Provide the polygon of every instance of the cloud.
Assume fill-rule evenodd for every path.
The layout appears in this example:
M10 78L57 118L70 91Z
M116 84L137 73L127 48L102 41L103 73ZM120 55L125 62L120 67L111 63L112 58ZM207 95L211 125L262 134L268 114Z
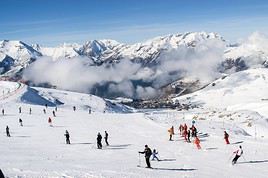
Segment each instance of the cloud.
M119 63L109 64L104 64L100 66L93 65L92 60L86 57L77 57L70 59L61 59L55 60L49 57L41 57L24 70L24 79L31 81L36 84L48 83L62 89L88 93L97 86L103 86L102 89L106 96L117 95L134 98L152 98L158 96L161 91L159 88L182 77L188 77L198 79L206 83L218 77L217 66L223 60L224 44L218 40L207 40L207 41L197 43L194 48L184 46L165 52L156 60L157 64L155 65L145 67L140 64L133 62L129 59L122 59Z

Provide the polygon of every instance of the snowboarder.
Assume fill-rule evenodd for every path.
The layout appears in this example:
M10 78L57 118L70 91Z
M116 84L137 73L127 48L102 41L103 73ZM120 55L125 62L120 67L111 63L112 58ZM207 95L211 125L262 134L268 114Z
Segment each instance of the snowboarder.
M194 144L198 147L196 148L201 149L200 142L199 138L197 137L195 137Z
M105 137L104 137L106 145L109 146L108 139L108 134L106 130L105 132Z
M147 166L147 168L151 168L150 159L151 154L152 156L152 152L151 149L147 146L149 145L145 145L145 148L143 152L138 152L141 154L145 154L145 158Z
M55 111L53 110L52 112L54 117L56 117Z
M76 106L73 106L73 111L76 111Z
M29 114L31 115L32 111L31 107L29 110Z
M65 134L64 135L66 138L66 144L70 144L70 136L68 131L66 130Z
M157 161L160 161L158 157L157 158L158 151L157 153L156 149L153 149L152 156L153 156L152 160L153 162L156 158Z
M19 113L23 112L22 111L22 108L20 106L19 108Z
M4 109L2 109L2 115L6 114L5 113Z
M10 137L9 127L7 125L6 127L6 131L7 137Z
M242 146L240 145L238 150L234 151L233 154L236 154L233 160L232 161L233 166L235 163L236 165L236 163L240 156L242 156L243 153Z
M97 138L97 147L98 149L102 149L102 145L101 140L102 142L102 137L100 133L98 133Z
M23 126L22 119L20 117L19 120L20 126Z
M48 122L51 127L52 127L52 120L49 116Z
M46 114L46 109L43 109L44 114Z
M226 144L230 144L229 139L229 135L225 130L224 133L224 137Z

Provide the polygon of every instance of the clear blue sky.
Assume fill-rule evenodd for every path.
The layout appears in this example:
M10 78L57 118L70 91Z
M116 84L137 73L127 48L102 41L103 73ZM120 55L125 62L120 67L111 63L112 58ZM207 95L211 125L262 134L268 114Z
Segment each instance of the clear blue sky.
M218 32L226 39L233 41L241 38L245 38L254 31L258 31L264 33L268 33L268 1L264 0L184 0L179 0L0 0L0 39L21 40L27 43L41 43L39 44L54 46L64 42L75 42L82 43L89 40L109 38L126 43L132 43L145 40L160 35L190 31L197 31Z

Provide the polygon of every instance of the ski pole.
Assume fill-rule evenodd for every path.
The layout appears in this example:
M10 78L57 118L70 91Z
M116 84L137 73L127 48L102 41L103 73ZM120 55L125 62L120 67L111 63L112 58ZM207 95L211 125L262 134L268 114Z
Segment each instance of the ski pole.
M138 166L141 166L140 153L139 154L139 162Z

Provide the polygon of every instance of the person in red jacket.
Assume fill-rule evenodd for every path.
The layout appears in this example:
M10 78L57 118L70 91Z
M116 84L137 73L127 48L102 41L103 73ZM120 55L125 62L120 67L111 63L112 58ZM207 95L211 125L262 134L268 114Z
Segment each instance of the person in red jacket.
M48 122L52 128L52 120L49 116Z
M194 144L198 147L196 148L201 149L200 142L199 138L197 137L195 137Z
M229 139L229 135L225 130L224 132L224 138L226 142L226 144L230 144Z

